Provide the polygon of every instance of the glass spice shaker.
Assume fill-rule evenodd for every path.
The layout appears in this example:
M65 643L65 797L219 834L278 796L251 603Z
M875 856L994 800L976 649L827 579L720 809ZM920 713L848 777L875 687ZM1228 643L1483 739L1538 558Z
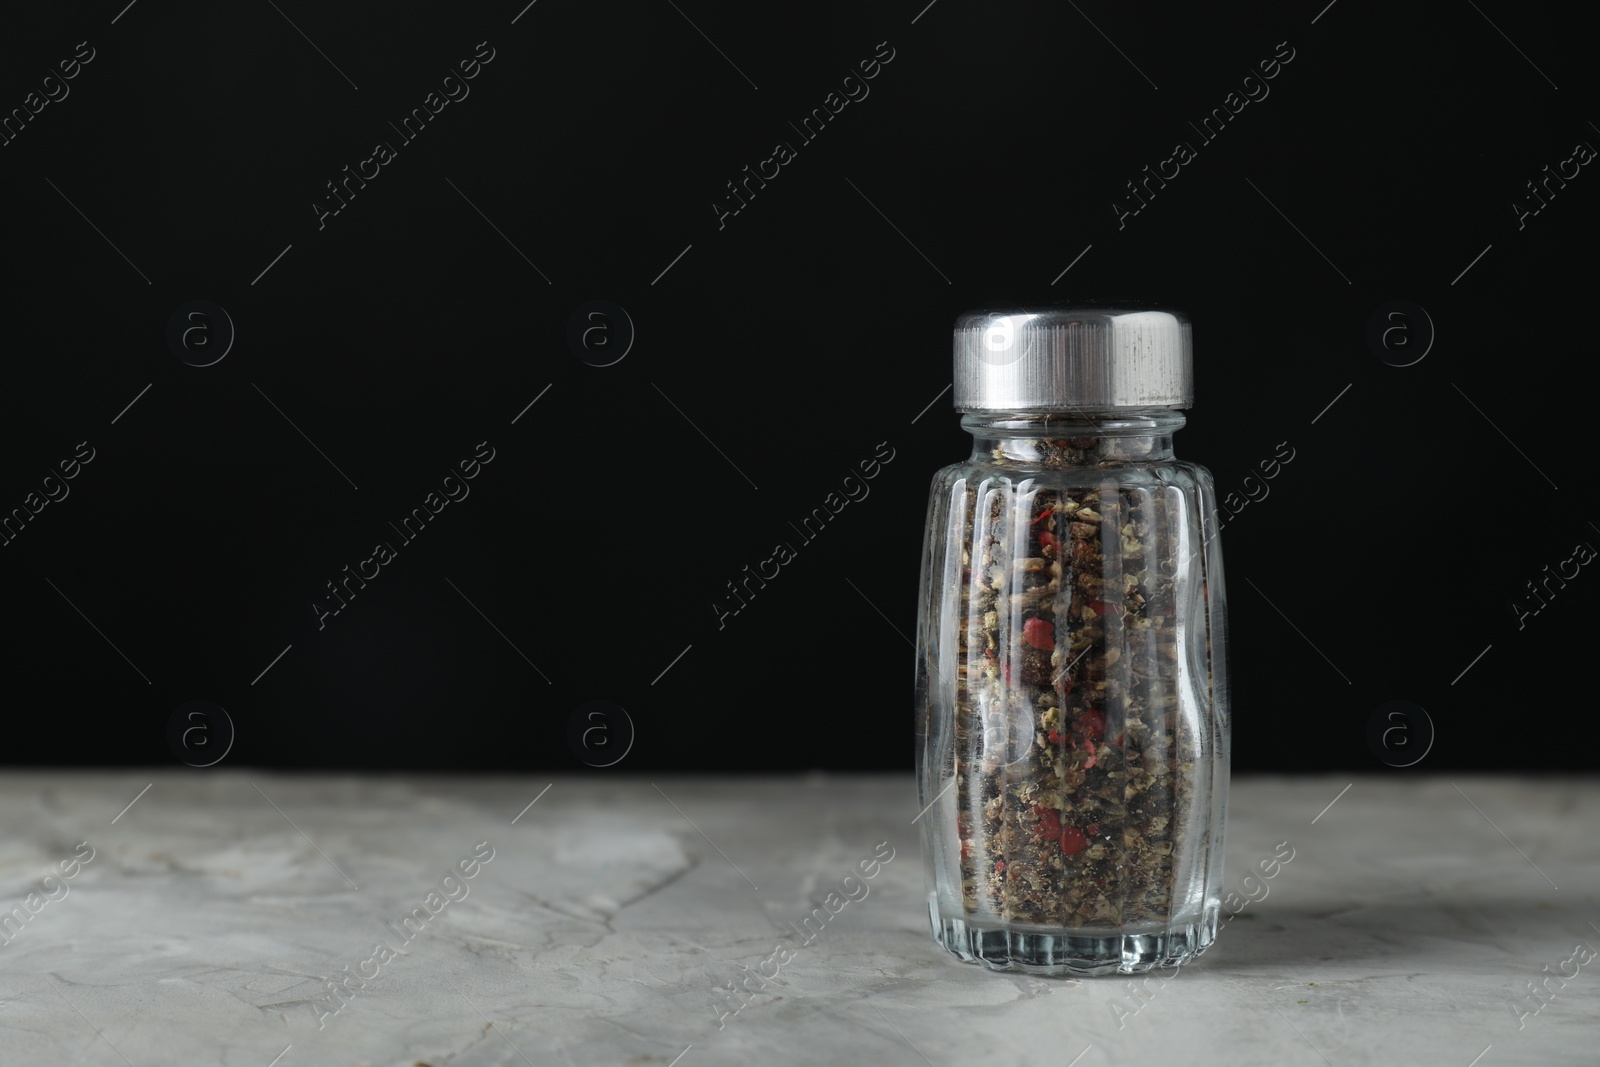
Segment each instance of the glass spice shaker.
M996 969L1056 975L1135 973L1186 962L1213 943L1218 921L1230 736L1224 589L1212 479L1205 468L1173 458L1172 439L1193 399L1191 328L1186 316L1166 309L1056 308L964 313L954 332L954 405L975 442L972 456L933 477L922 561L915 679L921 831L933 935L955 956Z

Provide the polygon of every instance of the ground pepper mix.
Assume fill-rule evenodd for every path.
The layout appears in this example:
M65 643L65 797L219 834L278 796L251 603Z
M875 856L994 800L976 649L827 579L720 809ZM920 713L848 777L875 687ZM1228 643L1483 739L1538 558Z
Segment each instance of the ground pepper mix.
M1035 488L1033 479L992 479L967 507L961 577L961 613L954 730L961 885L965 909L1017 922L1076 928L1123 929L1167 922L1175 911L1174 885L1192 876L1174 870L1175 854L1206 853L1178 837L1193 808L1198 737L1178 712L1183 677L1175 627L1180 509L1159 483L1132 486L1123 481L1065 489ZM1115 437L1036 441L1038 467L1086 471L1129 461Z

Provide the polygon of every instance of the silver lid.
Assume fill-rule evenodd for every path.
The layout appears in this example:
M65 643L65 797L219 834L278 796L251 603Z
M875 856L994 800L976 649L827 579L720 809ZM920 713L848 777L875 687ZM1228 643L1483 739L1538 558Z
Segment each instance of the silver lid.
M954 332L954 406L957 411L1103 410L1150 407L1187 408L1193 404L1192 341L1189 319L1180 312L1169 310L1095 307L1055 307L1036 310L1015 309L966 312L957 319Z

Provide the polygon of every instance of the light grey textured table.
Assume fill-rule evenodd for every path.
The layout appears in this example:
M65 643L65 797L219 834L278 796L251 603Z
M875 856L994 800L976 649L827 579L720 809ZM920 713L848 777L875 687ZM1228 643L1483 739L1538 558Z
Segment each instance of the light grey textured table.
M1204 956L1167 979L1048 980L992 973L948 957L929 937L910 776L745 779L283 777L267 774L11 774L0 785L0 921L0 1064L10 1067L69 1063L251 1067L451 1065L966 1064L1367 1064L1594 1064L1600 1061L1600 961L1572 963L1577 944L1599 946L1600 786L1591 780L1375 778L1235 781L1230 807L1227 884L1243 893L1243 876L1284 841L1294 852ZM799 947L743 1009L714 990L756 972L779 944ZM837 891L825 923L808 945L791 929ZM894 856L844 898L841 881L876 852ZM1543 1002L1530 999L1525 983L1566 972L1546 982ZM326 979L349 977L345 999L334 999Z

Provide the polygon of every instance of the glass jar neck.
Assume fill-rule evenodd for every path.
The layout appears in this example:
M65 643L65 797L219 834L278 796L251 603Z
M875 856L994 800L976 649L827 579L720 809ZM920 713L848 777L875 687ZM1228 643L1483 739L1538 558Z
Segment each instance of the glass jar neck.
M1172 434L1187 423L1183 411L1166 408L1108 410L1086 410L1062 412L970 412L962 415L962 427L974 436L973 461L1045 468L1100 467L1173 460Z

